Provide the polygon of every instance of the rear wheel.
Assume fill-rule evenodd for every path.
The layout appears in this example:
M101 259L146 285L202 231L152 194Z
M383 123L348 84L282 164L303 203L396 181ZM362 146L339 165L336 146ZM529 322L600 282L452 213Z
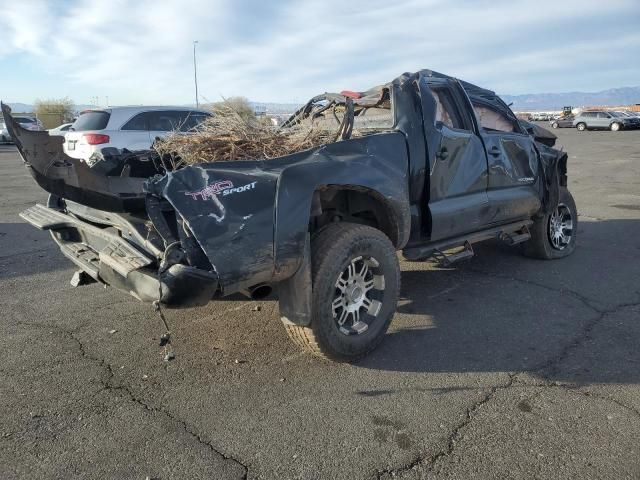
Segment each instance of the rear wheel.
M523 253L528 257L543 259L556 259L565 257L571 254L575 248L578 223L577 209L573 198L567 187L560 187L559 203L553 212L535 219L530 231L532 239L523 244Z
M621 129L621 125L618 123L614 123L616 122L612 123L610 127L611 131L619 131Z
M552 128L556 129L560 127L559 126L558 122L553 122L552 124Z
M390 240L380 231L372 227L348 223L335 223L322 230L312 241L312 320L308 327L285 324L289 336L297 344L314 355L338 361L354 361L371 352L382 340L395 313L400 284L400 271L396 252Z
M586 124L582 122L581 122L577 124L576 127L578 131L582 131L586 130Z

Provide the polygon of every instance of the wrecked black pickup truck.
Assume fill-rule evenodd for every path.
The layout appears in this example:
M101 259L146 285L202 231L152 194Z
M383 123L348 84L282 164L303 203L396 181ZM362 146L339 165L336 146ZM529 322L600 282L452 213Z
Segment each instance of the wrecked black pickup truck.
M63 154L62 138L25 130L11 120L9 108L2 106L6 123L26 166L38 184L50 193L48 205L36 205L21 213L22 218L40 229L49 230L64 254L80 268L74 277L76 285L93 280L120 289L143 301L174 307L203 305L213 299L240 292L254 298L265 297L277 286L281 318L292 340L314 354L337 360L354 360L367 354L381 342L394 314L401 284L397 250L410 262L435 258L447 264L473 256L472 243L494 238L520 247L527 256L545 259L564 258L574 250L577 230L577 208L566 186L567 154L552 148L556 136L545 130L518 120L506 104L492 91L425 69L364 92L319 95L302 107L281 128L296 128L303 124L334 125L336 138L320 146L277 158L213 162L170 168L152 152L131 152L106 149L89 159L77 160Z

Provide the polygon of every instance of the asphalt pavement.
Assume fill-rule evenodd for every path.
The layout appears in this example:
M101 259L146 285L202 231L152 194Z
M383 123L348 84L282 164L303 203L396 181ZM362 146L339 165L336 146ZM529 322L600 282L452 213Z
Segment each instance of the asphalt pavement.
M47 196L27 174L13 146L0 146L0 474L0 478L236 479L601 478L640 478L640 132L582 132L558 129L559 142L569 153L569 185L579 209L578 247L572 257L554 262L523 258L516 250L496 242L477 245L475 258L447 269L431 263L402 263L402 294L398 310L383 345L366 359L354 365L323 362L299 352L282 329L275 298L255 303L238 296L199 308L166 312L173 332L176 359L166 364L158 341L163 329L153 309L120 292L94 285L74 289L68 284L74 269L45 233L23 223L17 213Z

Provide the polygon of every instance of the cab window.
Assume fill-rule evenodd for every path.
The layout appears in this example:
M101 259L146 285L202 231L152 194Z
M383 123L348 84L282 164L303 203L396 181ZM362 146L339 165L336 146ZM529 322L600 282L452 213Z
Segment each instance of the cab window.
M514 132L519 132L519 130L515 124L516 123L501 112L483 105L474 103L473 105L476 116L481 127L485 130L491 131Z

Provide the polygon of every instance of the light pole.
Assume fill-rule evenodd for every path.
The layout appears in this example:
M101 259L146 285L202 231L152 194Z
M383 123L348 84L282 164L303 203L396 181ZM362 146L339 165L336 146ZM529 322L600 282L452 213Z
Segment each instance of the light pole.
M195 94L196 104L196 108L199 108L198 90L197 75L196 53L196 44L199 42L196 40L197 41L193 41L193 54L194 72Z

